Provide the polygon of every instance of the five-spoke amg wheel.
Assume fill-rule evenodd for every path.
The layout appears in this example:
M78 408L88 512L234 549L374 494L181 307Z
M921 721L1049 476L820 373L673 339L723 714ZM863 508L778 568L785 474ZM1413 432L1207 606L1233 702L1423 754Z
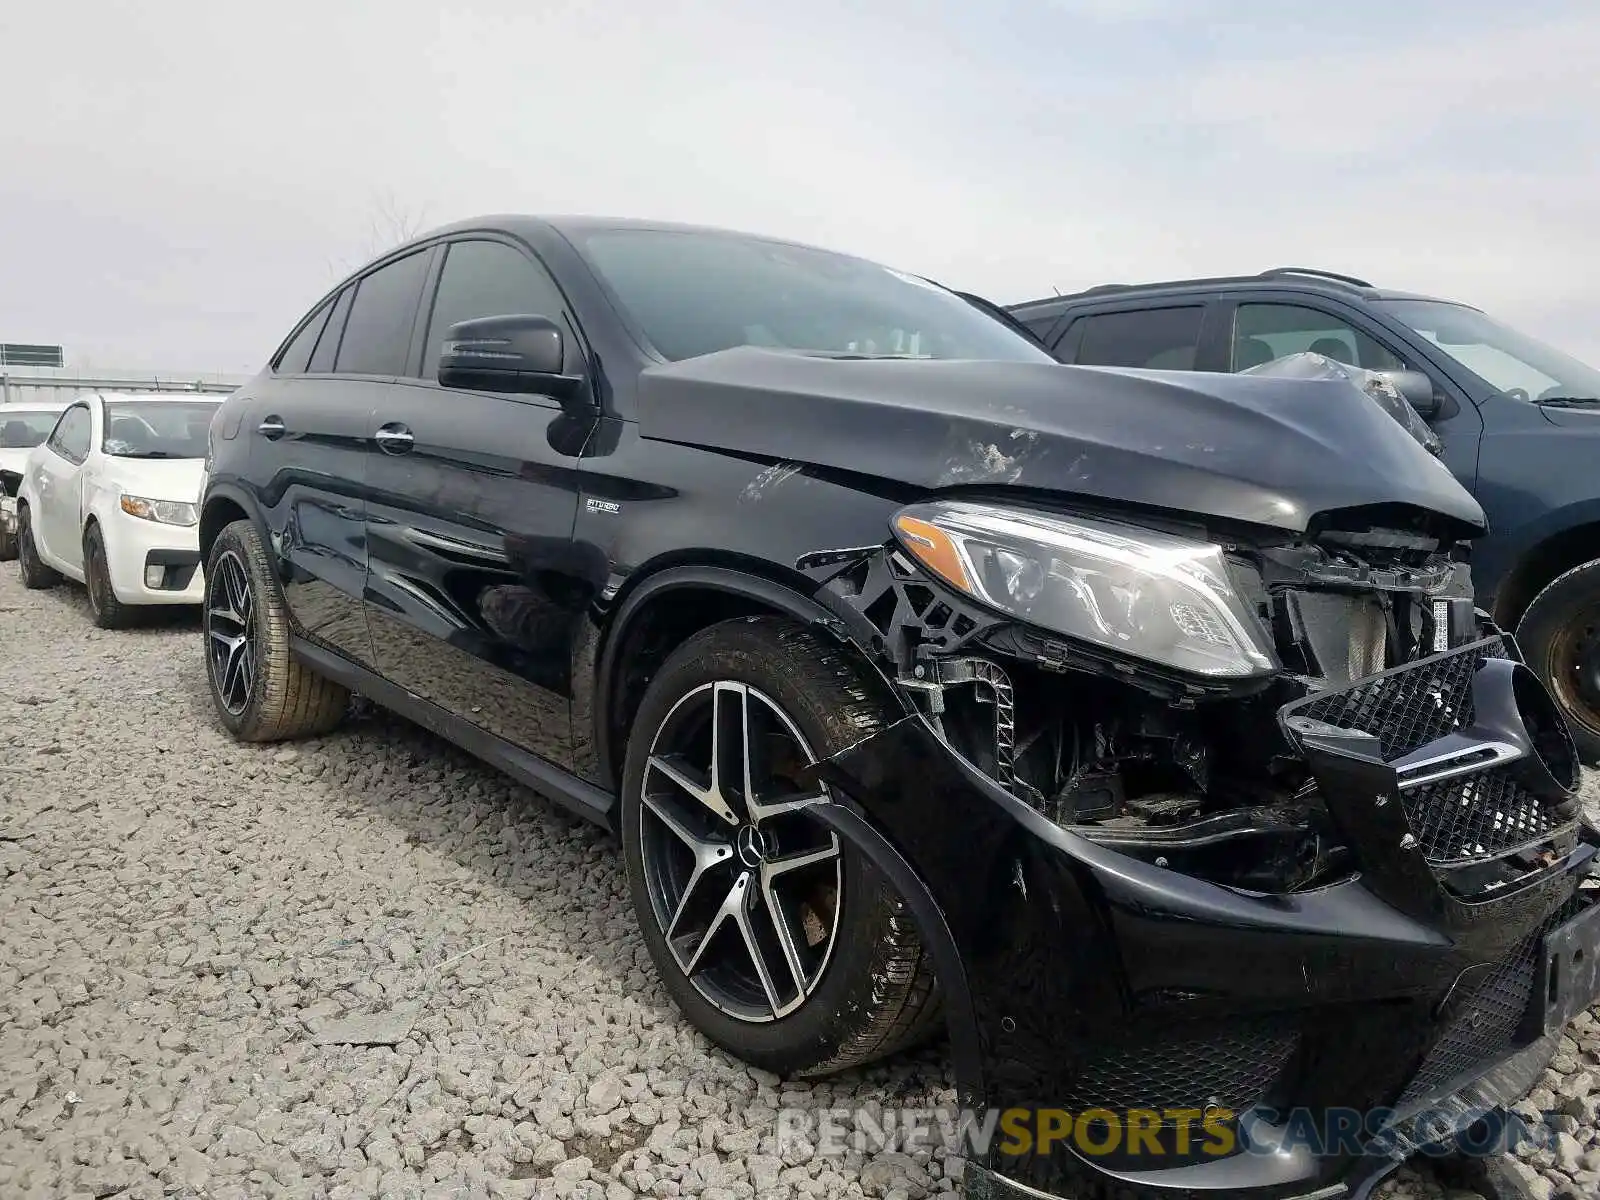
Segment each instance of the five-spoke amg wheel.
M254 526L243 519L224 528L211 546L205 570L205 599L202 619L205 636L207 671L212 696L223 723L242 741L273 741L325 732L336 726L349 706L348 691L314 673L291 654L289 617L273 579L266 551Z
M920 1039L935 1028L940 1008L932 966L902 900L872 865L807 810L829 798L824 787L804 782L802 768L859 740L884 714L844 657L798 625L767 618L727 622L700 633L678 649L653 679L632 729L623 798L623 840L633 898L650 951L673 997L697 1027L729 1051L760 1066L787 1073L816 1073L868 1061Z
M1568 721L1581 758L1589 764L1600 763L1600 560L1571 569L1547 585L1530 603L1515 633L1529 665L1549 683L1552 691Z

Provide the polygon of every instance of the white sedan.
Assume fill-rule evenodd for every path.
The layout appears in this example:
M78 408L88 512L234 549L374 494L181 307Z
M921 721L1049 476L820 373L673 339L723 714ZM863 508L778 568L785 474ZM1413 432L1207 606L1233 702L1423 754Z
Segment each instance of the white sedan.
M0 404L0 562L15 559L16 498L29 453L49 436L67 401L47 401L42 403Z
M143 395L90 394L65 407L48 438L29 453L17 501L17 549L23 584L31 589L53 586L63 576L85 583L96 624L109 629L127 624L135 606L197 604L203 599L203 578L199 569L197 512L209 423L221 399L155 393Z

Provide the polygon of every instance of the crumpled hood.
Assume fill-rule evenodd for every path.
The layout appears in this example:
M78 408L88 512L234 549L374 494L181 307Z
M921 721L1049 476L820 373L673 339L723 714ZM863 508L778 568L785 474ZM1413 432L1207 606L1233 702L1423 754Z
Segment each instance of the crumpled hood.
M1411 505L1456 519L1462 537L1481 535L1486 523L1482 509L1444 466L1357 386L1344 379L1283 379L1223 374L1102 369L1048 363L926 360L843 360L745 346L645 370L638 383L641 436L855 472L937 490L961 485L1013 486L1187 512L1302 533L1317 513L1382 503Z

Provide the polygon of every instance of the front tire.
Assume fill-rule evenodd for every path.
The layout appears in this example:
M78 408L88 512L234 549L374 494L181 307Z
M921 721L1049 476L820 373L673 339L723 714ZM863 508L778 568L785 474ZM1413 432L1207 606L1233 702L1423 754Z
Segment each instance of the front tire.
M799 768L842 751L883 724L889 713L867 680L835 649L799 625L775 618L751 618L714 625L681 645L652 680L636 717L628 748L621 811L622 838L631 895L646 944L668 991L692 1024L724 1049L757 1067L788 1075L816 1075L863 1064L925 1039L938 1030L942 1004L933 964L902 898L867 858L804 810L827 790L798 781Z
M130 607L121 603L117 597L109 573L102 533L98 524L91 524L85 535L83 544L85 583L94 622L100 628L112 630L126 628L132 623L134 614Z
M51 589L61 582L61 576L40 559L33 537L31 511L28 506L19 506L18 513L17 546L20 577L24 587L33 590Z
M290 621L259 534L250 520L239 520L222 529L212 546L206 563L203 617L208 681L218 716L237 739L250 742L278 741L329 732L338 725L350 705L348 690L318 675L293 656L290 645Z
M1547 682L1569 725L1581 759L1591 765L1600 764L1600 559L1569 570L1548 584L1532 601L1517 627L1516 638L1530 667Z

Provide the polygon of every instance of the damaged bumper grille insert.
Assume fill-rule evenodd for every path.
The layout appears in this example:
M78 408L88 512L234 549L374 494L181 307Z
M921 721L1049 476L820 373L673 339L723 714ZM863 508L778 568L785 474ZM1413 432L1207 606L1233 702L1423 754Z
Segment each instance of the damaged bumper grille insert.
M1398 793L1408 827L1404 848L1418 848L1430 866L1443 869L1504 858L1572 831L1579 817L1577 752L1548 692L1528 667L1506 655L1500 637L1493 637L1386 672L1342 689L1318 692L1279 711L1284 731L1301 746L1367 760L1385 769L1383 797Z

